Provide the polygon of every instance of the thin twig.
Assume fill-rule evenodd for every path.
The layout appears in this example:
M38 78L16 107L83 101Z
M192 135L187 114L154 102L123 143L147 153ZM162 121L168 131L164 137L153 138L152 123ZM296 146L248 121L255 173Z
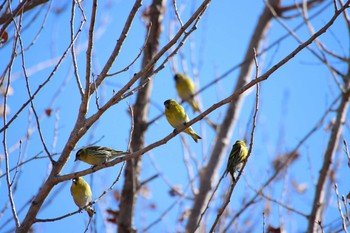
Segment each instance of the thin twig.
M341 217L342 223L342 227L345 233L348 233L347 228L346 220L345 219L341 206L340 199L338 191L338 187L337 184L334 184L334 187L337 199L337 205L339 213Z
M231 196L235 187L238 182L241 175L246 165L251 154L254 142L254 136L256 125L257 118L257 114L259 110L259 95L260 91L259 84L258 82L256 85L255 107L253 118L251 134L250 143L247 158L244 162L243 166L240 170L238 175L235 181L233 181L230 187L227 197L220 210L209 232L214 232L216 226L223 213L230 201ZM256 69L255 80L257 80L259 76L259 67L257 59L257 54L255 48L254 49L254 60Z
M350 169L350 157L348 148L346 140L344 139L343 141L344 145L344 149L348 159L348 166Z
M152 222L146 227L142 230L142 232L146 232L148 231L154 226L158 223L162 221L162 220L177 204L185 198L185 195L179 195L177 199L177 200L174 201L169 207L165 209L157 219ZM189 183L185 188L184 193L186 193L188 189L189 189L191 184Z
M10 201L13 218L14 221L17 228L21 225L20 224L16 210L15 204L11 187L11 183L9 167L9 157L7 149L7 130L3 130L3 146L5 159L6 175L7 188L9 200ZM6 112L7 108L7 98L8 92L11 82L11 76L12 64L14 60L14 55L17 45L19 35L20 31L16 30L15 33L16 34L13 48L14 48L11 61L11 67L10 65L7 81L6 89L4 95L3 121L4 125L5 126L7 122L7 116ZM16 22L13 23L16 25Z
M29 98L32 100L30 102L32 110L33 111L37 126L38 131L40 138L41 141L44 148L44 150L48 156L50 160L52 165L56 164L55 163L48 149L43 136L42 132L38 115L35 108L33 100L31 91L30 89L29 78L26 71L24 49L21 37L19 34L19 40L20 46L22 50L21 56L22 62L22 67L25 78L26 86ZM17 30L20 30L18 27Z
M76 55L75 46L73 45L71 50L72 56L73 65L74 69L74 74L81 97L83 97L84 94L81 82L80 80L78 68ZM74 0L72 2L71 18L70 22L71 36L71 41L73 41L75 32L74 31L75 17L76 1ZM83 16L83 20L84 24L86 22L86 18L82 10Z
M173 0L173 5L176 17L179 22L181 27L183 27L183 23L180 17L177 7L176 0Z
M126 71L130 69L130 68L139 58L143 52L147 43L148 43L150 32L152 27L150 26L146 29L148 29L146 36L146 38L142 47L137 55L133 61L127 66L121 70L118 71L110 74L106 74L106 77L108 77L116 75ZM151 22L150 23L151 25Z
M202 220L202 219L204 216L206 212L209 208L209 204L210 204L221 182L225 176L225 173L223 173L214 189L209 199L205 208L201 214L198 221L197 225L195 229L196 230L198 229ZM233 188L231 192L231 188L234 186L232 184L230 187L229 193L231 194L233 190Z

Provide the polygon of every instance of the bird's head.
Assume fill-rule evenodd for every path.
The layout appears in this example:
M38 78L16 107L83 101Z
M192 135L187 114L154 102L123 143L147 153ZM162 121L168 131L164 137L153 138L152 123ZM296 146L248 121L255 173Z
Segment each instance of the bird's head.
M178 73L174 75L174 78L175 82L178 82L184 79L184 78L183 74L180 74Z
M171 99L169 99L165 101L164 104L165 108L167 108L167 109L171 106L176 104L176 101Z
M75 161L79 160L82 155L85 151L85 148L81 148L83 149L78 150L76 154L75 160L73 161Z
M236 143L237 144L238 144L242 146L246 147L246 146L245 142L241 140L237 140Z
M81 178L82 177L75 177L77 178L73 178L72 181L75 185L78 183Z

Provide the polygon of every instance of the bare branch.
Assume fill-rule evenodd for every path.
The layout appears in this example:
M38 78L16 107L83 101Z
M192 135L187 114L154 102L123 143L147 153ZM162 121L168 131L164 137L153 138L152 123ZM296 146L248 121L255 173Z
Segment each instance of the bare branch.
M5 158L6 176L7 188L8 196L14 221L17 228L21 225L20 224L17 214L11 186L10 172L9 163L9 157L7 149L7 133L6 128L3 132L3 146ZM16 37L14 41L13 52L11 58L11 62L9 68L9 72L7 77L7 83L4 95L4 99L3 118L3 122L4 126L6 125L7 121L7 116L6 112L7 104L7 97L9 89L11 82L11 76L10 76L12 68L12 64L14 60L14 55L18 41L20 31L17 30L15 31Z
M76 55L75 46L73 45L71 50L73 63L74 71L75 78L78 86L78 89L80 93L80 94L82 98L84 94L82 86L79 75L77 62L76 57ZM72 2L71 19L70 23L71 35L71 41L75 40L74 39L74 24L76 4L76 1L73 0ZM82 24L87 21L84 13L82 9L81 10L81 11L83 15L83 19Z

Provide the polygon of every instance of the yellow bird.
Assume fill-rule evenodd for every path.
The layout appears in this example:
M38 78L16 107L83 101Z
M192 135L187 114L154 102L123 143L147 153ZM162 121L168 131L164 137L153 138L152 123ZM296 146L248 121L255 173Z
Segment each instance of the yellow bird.
M189 120L189 118L184 109L181 105L179 105L175 100L169 99L171 100L167 100L164 102L165 108L165 114L167 119L171 126L175 128L175 130L186 124ZM193 138L195 142L198 142L198 139L201 139L201 137L195 133L191 126L182 131L188 134Z
M244 162L247 158L248 152L245 142L241 140L237 140L234 145L233 145L228 159L227 166L225 172L226 176L229 172L231 175L234 182L235 180L235 179L234 175L235 171L240 170L242 167Z
M76 156L75 161L79 160L87 163L94 166L102 164L110 161L117 157L127 154L128 154L128 152L118 151L107 147L97 146L91 146L80 149L76 154Z
M85 209L90 217L92 217L95 213L91 206L86 206L91 202L92 198L92 193L89 185L82 177L72 178L71 193L71 194L76 205L81 209L85 207Z
M191 106L194 112L200 112L199 106L197 101L195 100L194 95L196 91L195 85L194 84L192 80L184 74L180 74L178 73L176 74L175 74L174 78L176 85L177 92L179 96L183 101L187 101Z

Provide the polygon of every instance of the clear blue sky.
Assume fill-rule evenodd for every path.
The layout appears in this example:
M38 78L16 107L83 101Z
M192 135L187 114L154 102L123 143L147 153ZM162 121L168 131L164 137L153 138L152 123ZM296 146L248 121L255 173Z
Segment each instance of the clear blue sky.
M258 188L272 174L271 163L275 156L292 150L303 137L312 129L339 92L329 71L309 52L305 50L261 84L260 108L253 152L244 174L232 197L230 205L233 209L253 194L248 185ZM175 58L179 72L186 72L193 78L194 69L198 70L197 85L203 86L241 62L254 28L263 8L263 2L227 1L212 1L197 28ZM77 116L80 97L72 71L72 62L70 53L48 85L35 99L36 111L43 116L40 122L47 146L54 153L59 153L65 145ZM279 200L284 195L283 202L309 215L314 191L313 184L317 179L329 133L326 128L335 115L331 114L320 129L300 149L301 158L296 164L291 166L286 180L281 179L275 186L266 189L266 193ZM53 8L68 7L60 14L49 13L43 31L33 47L25 55L25 62L28 72L51 59L61 56L68 45L70 36L70 1L53 3ZM101 1L99 5L96 36L93 59L93 73L98 74L111 52L132 6L132 1ZM136 94L109 109L79 142L76 149L97 141L99 145L106 146L126 151L131 123L127 112L128 106L134 103ZM188 174L183 161L183 147L179 135L166 144L144 155L141 180L158 173L152 161L156 163L161 173L171 184L184 190L188 183ZM176 198L168 196L169 188L162 178L158 178L149 183L149 197L140 197L136 208L135 227L141 229L157 218ZM48 174L49 159L40 159L24 165L15 197L17 210L36 193ZM22 151L26 147L26 153L21 155L30 158L43 151L37 130L34 130L29 141L24 139L29 124L32 128L35 123L32 113L28 124L28 109L25 109L7 132L7 144L10 149L23 137ZM177 97L173 79L173 72L169 63L154 78L149 120L162 113L164 100ZM132 26L122 50L111 71L115 72L130 64L141 49L146 32L140 11ZM37 218L50 218L57 217L77 209L70 195L70 181L55 186L51 194L64 185L63 190L56 196L47 198L53 202L38 214ZM339 18L321 39L331 51L349 57L349 39L343 19ZM239 69L199 95L204 109L231 94L238 75ZM34 225L37 232L83 232L87 221L87 213L75 215L60 221ZM21 60L19 56L13 65L12 86L14 93L9 99L10 118L28 98L21 67ZM212 129L203 121L192 126L204 139L196 145L188 136L183 135L200 164L211 152L211 147L215 136ZM106 79L98 93L100 101L104 103L125 83L140 69L140 59L129 71ZM271 49L260 61L261 74L299 45L293 38L289 37ZM98 196L109 187L119 172L121 165L99 171L84 178L91 183L94 197ZM255 97L252 90L247 96L233 134L232 142L250 133L251 115ZM159 224L149 232L172 232L183 229L174 223L184 209L191 207L191 201L185 201L181 207L177 207ZM339 149L334 161L340 168L335 179L339 186L339 193L345 195L349 192L345 179L350 176L343 148ZM173 130L163 116L147 130L146 143L149 144L166 136ZM106 216L105 209L109 207L117 209L118 205L113 200L111 191L95 206L98 232L105 228L102 221ZM87 22L77 44L81 47L78 57L79 73L84 80L86 40L89 26ZM30 75L31 91L35 90L52 72L53 66L47 66ZM25 47L33 40L43 19L43 13L21 34ZM263 46L271 44L287 32L274 20ZM169 24L174 15L171 2L167 2L167 10L164 19L161 47L168 42ZM330 6L311 21L316 31L329 20L334 6ZM177 1L184 23L199 2ZM265 222L278 227L280 214L289 215L272 203L271 215ZM292 215L294 226L287 225L289 233L304 231L306 222L303 218ZM74 151L62 174L89 168L87 164L75 164ZM327 208L326 223L339 216L332 188L329 210ZM11 42L0 49L0 57L4 58L0 64L1 71L6 67L12 46ZM215 122L221 122L227 106L224 106L208 116ZM289 184L291 180L308 186L305 194L298 194ZM5 178L1 178L0 209L4 206L7 195ZM252 221L262 222L262 204L256 206ZM309 38L308 30L305 26L296 32L302 40ZM19 152L17 147L11 154L10 168L15 166ZM301 18L284 21L292 28L302 22ZM0 220L0 225L12 216L9 208ZM88 115L93 114L96 109L94 97L92 98ZM349 127L345 126L342 138L349 139ZM86 15L90 15L90 1L85 1ZM52 108L52 114L49 118L43 113L46 108ZM333 61L344 74L347 67ZM24 26L28 24L25 17L32 18L34 11L25 14ZM5 172L5 161L0 160L0 170ZM123 183L121 179L114 187L120 191ZM229 187L229 177L219 187ZM195 116L188 106L184 104L191 118ZM150 204L156 204L156 210L149 210ZM246 219L252 211L248 210L242 219ZM27 208L19 216L22 221ZM145 1L142 10L151 2ZM76 20L77 30L80 20L77 16ZM57 92L65 82L64 90ZM284 1L286 5L295 1ZM216 202L212 209L222 202Z

